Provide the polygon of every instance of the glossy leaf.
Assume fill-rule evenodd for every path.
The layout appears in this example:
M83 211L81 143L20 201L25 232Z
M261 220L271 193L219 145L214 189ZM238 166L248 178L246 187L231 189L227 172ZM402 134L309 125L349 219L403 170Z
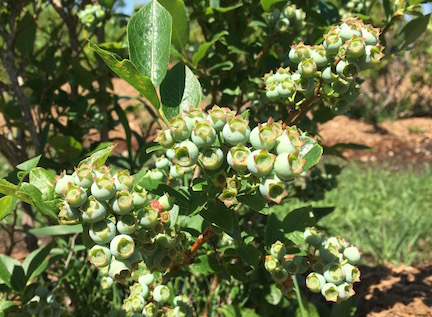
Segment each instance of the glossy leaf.
M189 37L189 20L187 14L185 5L183 0L158 0L172 16L172 42L175 47L179 52L183 52L188 41Z
M299 155L300 157L305 159L306 161L304 166L303 167L303 171L305 171L309 169L313 166L318 163L322 155L323 151L323 149L316 141L309 137L305 136L301 136L300 139L306 143L300 148Z
M216 255L203 255L199 257L198 257L196 261L192 264L190 266L191 271L196 272L203 274L207 274L216 273L220 272L222 269L222 267L218 262L215 256Z
M58 205L59 200L55 192L55 187L56 176L54 173L44 169L40 167L37 167L30 172L29 179L31 184L38 188L41 193L42 198L45 203L50 202L55 205Z
M222 229L226 232L232 232L234 229L234 217L232 209L224 208L223 206L217 207L213 207L202 210L201 213L202 217L210 223L216 225Z
M161 85L160 89L162 106L162 110L167 119L173 116L176 116L178 113L188 109L191 105L197 108L199 107L201 101L202 93L201 86L198 80L189 68L179 61L171 70L170 70Z
M228 33L227 31L223 31L219 33L214 35L211 41L201 44L198 49L194 54L192 58L192 62L195 67L206 54L208 49L212 46L220 39L224 36L229 34Z
M19 292L21 292L25 287L27 280L24 270L21 265L18 265L14 266L13 271L11 277L11 287L15 290Z
M9 213L13 211L18 200L14 197L10 196L5 196L0 198L0 221L4 219Z
M116 145L111 145L92 154L88 157L80 162L79 165L85 164L93 166L97 168L100 167L105 164L105 163L115 146Z
M30 229L29 232L37 236L49 236L64 235L68 235L77 233L81 233L83 231L83 227L80 223L76 225L67 225L69 226L61 225L57 225L40 228L38 228Z
M248 279L246 273L244 269L241 265L231 263L226 266L227 271L236 279L242 282L246 282Z
M58 220L58 215L59 210L57 206L57 200L44 200L41 191L37 187L29 183L25 183L21 185L21 190L30 196L34 206L41 212L45 215L52 219L56 221Z
M35 250L28 255L27 256L22 265L28 279L32 276L33 272L37 270L39 266L41 266L44 261L49 254L52 247L52 246L53 245L49 244L48 245L41 249L39 249Z
M172 17L166 9L155 0L151 0L148 4L144 5L138 12L133 15L128 24L127 28L130 59L140 73L145 76L149 77L152 82L156 87L160 85L166 74L168 67L170 51L171 35Z
M93 43L91 41L88 46L93 49L104 61L109 67L113 71L131 85L150 102L150 103L157 111L160 107L160 103L155 87L149 77L144 75L139 72L135 66L131 61L126 59L122 60L119 56L113 53L102 49Z
M273 5L273 4L284 1L282 0L260 0L261 5L264 11L270 11L270 10Z
M15 307L17 307L18 306L14 303L16 302L5 300L7 301L4 301L0 302L0 314L4 314L8 309Z
M423 34L426 29L430 19L431 14L427 14L429 15L421 16L408 22L400 32L395 41L400 41L399 48L401 50L406 48Z
M22 171L29 172L30 172L30 170L36 167L40 160L41 156L42 155L39 155L35 157L17 165L16 168Z

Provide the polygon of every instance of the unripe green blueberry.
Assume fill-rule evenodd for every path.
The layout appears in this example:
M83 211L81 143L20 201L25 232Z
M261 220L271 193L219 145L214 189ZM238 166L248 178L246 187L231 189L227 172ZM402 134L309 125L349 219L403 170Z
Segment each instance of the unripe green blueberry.
M130 287L131 291L131 295L139 295L143 297L144 299L148 297L150 294L150 289L148 285L143 283L142 283L139 282L134 284Z
M339 77L336 81L332 82L331 85L332 89L339 94L345 94L348 90L350 86L350 82L344 79Z
M272 150L275 144L278 134L271 124L264 125L258 124L258 126L253 129L250 134L250 142L253 147L258 150L264 148L268 150L268 151Z
M247 148L241 143L240 142L237 146L230 148L230 149L227 154L227 161L228 165L232 167L235 171L243 172L247 170L247 161L250 154L250 150Z
M113 259L109 267L109 276L115 281L117 281L121 283L131 276L131 265L130 261L126 260L123 260Z
M133 239L129 235L123 234L121 234L116 236L111 240L110 245L110 249L113 256L117 259L123 260L127 259L134 253L135 247L135 243Z
M326 284L326 280L324 276L318 273L314 272L313 272L309 274L306 279L306 285L309 290L315 293L319 293L323 287Z
M100 267L104 267L110 264L111 263L112 255L110 249L104 246L99 245L95 245L89 250L89 254L88 259L94 266L98 268Z
M188 317L192 316L191 310L186 306L176 306L172 311L172 313L173 317Z
M134 294L129 297L129 299L132 311L135 312L142 312L146 303L145 299L140 295Z
M165 176L164 172L156 168L151 170L146 174L145 178L146 176L152 180L160 181L162 182L164 180Z
M155 303L150 302L144 307L143 312L142 312L145 317L157 317L157 310L154 304Z
M302 274L306 272L310 267L310 266L309 262L307 258L302 256L295 256L293 260L294 262L297 266L297 272L298 274Z
M159 247L165 249L169 249L175 247L175 246L178 241L177 236L169 235L165 233L166 234L158 234L156 237L156 242L158 243Z
M301 158L295 153L288 154L286 153L282 153L277 156L274 163L274 171L279 178L283 180L288 180L299 175L303 172L303 167L305 163L305 159Z
M113 284L113 279L109 276L103 276L101 280L101 288L104 290L111 288L111 287Z
M140 275L138 280L140 284L146 285L149 286L154 282L154 275L150 273L145 273L147 274Z
M112 209L116 214L120 215L124 215L130 213L134 207L133 202L133 197L131 193L129 193L128 189L124 189L116 192L115 199L112 204Z
M335 248L337 248L338 251L342 251L342 245L340 240L336 237L331 237L326 240L327 245L328 244L332 244Z
M272 270L271 273L272 278L276 283L281 284L285 282L288 278L288 271L283 267L279 266Z
M133 176L131 176L128 170L124 170L122 171L117 171L115 175L114 176L114 183L117 191L128 190L129 192L132 188L133 184Z
M298 70L300 74L303 78L312 78L315 74L317 70L317 66L315 63L313 58L304 58L298 65Z
M227 208L235 204L238 204L237 196L238 192L236 189L230 188L224 188L222 192L218 197L219 200L222 201Z
M40 301L39 297L37 300L33 300L33 299L29 302L25 306L28 313L32 315L38 314L39 310L41 305L39 299Z
M105 218L107 208L105 204L98 201L93 196L89 196L87 200L83 206L81 207L82 213L82 217L84 221L90 223L94 223L100 221Z
M288 78L283 80L277 85L276 89L278 97L283 98L288 98L292 97L296 90L296 85L294 81L290 78Z
M57 195L62 196L64 191L66 191L69 186L69 184L74 184L74 177L71 175L67 175L65 170L60 175L56 177L55 190L55 191Z
M221 149L219 148L211 147L209 148L203 149L201 154L199 156L199 161L206 170L215 170L217 169L223 164L224 160L224 155Z
M384 47L380 45L373 46L369 45L366 45L365 52L366 52L364 61L360 62L363 69L365 69L373 67L384 57L383 51Z
M131 234L135 232L136 230L137 220L134 214L130 213L132 214L121 215L116 224L117 229L120 234Z
M343 251L343 253L344 257L348 260L350 264L356 264L360 261L361 255L357 247L352 246L347 248Z
M196 163L198 159L199 153L198 147L195 144L188 140L185 140L175 146L175 155L173 159L173 162L183 167L187 167L191 166Z
M157 285L154 290L153 292L153 296L154 300L160 304L163 304L167 302L171 295L171 291L170 288L165 285Z
M225 108L220 108L219 106L215 105L208 111L208 114L207 119L215 130L216 132L220 132L223 129L227 122L227 118L229 118L234 117L236 112L229 109L230 108L223 107Z
M361 281L360 280L360 271L357 267L352 265L348 263L342 265L342 268L344 272L345 276L345 281L349 283L353 283Z
M146 229L150 229L154 227L158 221L158 211L154 209L151 205L148 205L147 207L143 209L138 211L137 217L141 226Z
M322 235L313 227L308 227L310 228L306 228L303 234L303 237L306 243L308 243L316 247L320 246L322 242Z
M165 169L169 168L170 164L170 161L165 157L160 157L156 159L155 166L158 169Z
M148 193L145 189L140 186L136 186L133 192L132 191L133 201L134 208L137 208L145 206L148 202L148 198L147 197Z
M311 54L310 50L310 46L306 45L302 42L301 42L297 45L295 45L291 46L291 49L288 56L291 61L296 64L300 63L304 58L309 58Z
M153 256L153 264L157 271L162 272L164 272L170 267L172 263L172 259L169 257L167 252L158 248L158 249Z
M290 22L289 19L285 18L281 18L283 19L279 19L276 24L276 29L280 32L286 32L290 26Z
M170 120L170 129L172 138L176 141L179 142L183 141L189 138L191 134L191 128L190 130L183 115L179 113L176 117L172 117Z
M321 44L317 46L314 46L311 51L311 57L315 63L317 67L321 69L322 68L327 66L329 62L327 58L326 51L323 45Z
M323 274L327 282L332 283L338 285L342 283L344 281L345 275L344 271L341 264L336 262L332 262L327 264L324 268L324 272Z
M170 196L168 193L166 193L158 199L159 204L160 203L164 210L169 210L173 207L175 200L175 198Z
M340 29L338 28L331 28L331 29L328 33L324 35L324 40L323 45L328 55L335 55L339 52L339 47L343 45L343 41L340 35Z
M286 129L276 138L275 147L276 154L288 153L289 154L297 152L304 143L304 142L300 141L300 138L299 133L296 127L294 126L293 126Z
M330 301L337 302L339 294L339 290L338 288L335 284L331 283L327 283L325 284L324 284L321 290L321 294L324 296L327 301Z
M354 35L351 39L346 42L347 48L346 52L347 58L352 59L356 59L363 55L365 52L365 39L361 37L358 37Z
M282 12L285 17L291 20L295 19L296 15L295 13L296 7L295 5L286 5L283 10Z
M177 165L172 165L170 168L170 174L172 178L177 179L178 179L184 176L185 172L185 168L181 166Z
M346 41L350 39L354 36L360 37L362 36L361 31L361 27L360 27L355 23L351 23L349 24L345 23L341 25L341 29L340 34L343 41Z
M265 266L266 270L270 272L270 273L275 269L280 266L279 261L273 256L267 256L265 260Z
M270 252L274 257L278 259L282 259L286 254L286 248L284 244L280 241L279 240L274 243L273 243L271 247Z
M93 180L92 167L84 163L79 166L79 167L75 168L74 179L74 183L78 185L81 185L83 188L88 189L90 188L93 182Z
M114 184L114 179L107 173L102 176L98 177L95 178L94 182L91 187L91 194L99 201L106 201L110 200L114 196L116 192L116 188Z
M287 197L288 193L285 189L285 185L275 174L271 174L265 178L260 184L259 186L259 190L262 196L263 196L269 200L279 204L283 198Z
M330 83L334 82L337 78L337 75L333 73L331 68L330 66L326 68L322 71L321 77L322 79L325 83Z
M337 247L335 247L331 244L328 244L324 242L319 248L319 253L321 258L326 262L331 262L336 261L339 254Z
M240 143L246 144L248 142L250 133L249 121L245 119L240 116L235 116L237 117L228 118L227 123L222 130L222 134L226 143L232 146L235 146Z
M167 149L171 148L174 144L175 142L172 136L171 130L169 129L165 130L162 130L158 131L158 134L156 138L155 137L155 142L158 142L163 148Z
M355 293L353 289L353 285L345 282L338 286L339 296L337 297L341 300L346 300L353 296Z
M70 183L66 190L62 191L65 198L65 200L70 206L71 207L78 208L80 207L86 202L87 198L87 194L84 188L83 188L79 185L74 185Z
M249 156L247 162L247 167L250 172L257 177L261 177L269 175L273 171L273 167L275 160L275 155L267 151L269 150L265 149L257 150L253 151Z
M156 253L158 249L158 245L155 243L145 243L140 245L139 246L139 250L143 256L148 256L148 257L152 256ZM146 263L147 265L147 260Z
M280 67L272 77L273 77L273 81L279 83L283 82L285 80L290 79L291 76L289 67L283 68L284 67Z
M372 25L368 24L370 25L365 25L361 30L362 36L365 40L365 44L367 45L371 45L373 46L378 44L379 42L380 29L378 28L373 28Z
M94 177L98 178L104 176L106 174L111 175L111 168L109 166L103 165L97 168L94 168L92 171Z
M340 60L336 67L336 71L339 75L347 78L351 78L355 77L358 73L359 69L358 65L355 64L357 63L351 62Z
M209 121L205 121L201 122L197 122L197 123L193 128L192 134L191 137L192 141L198 148L202 148L210 146L215 142L216 138L216 132Z
M277 89L279 85L279 84L275 82L271 82L266 84L266 97L272 102L274 102L280 99L281 98L279 95L279 89ZM283 89L282 87L281 85L281 89Z
M59 215L59 217L64 218L68 220L74 220L78 219L81 215L81 213L80 209L72 207L64 200L60 202L58 206L60 210Z
M104 219L100 221L92 224L91 223L91 227L89 231L89 234L91 238L96 244L103 245L108 243L113 239L116 234L116 225L108 219Z
M204 113L198 108L195 107L191 105L188 110L184 113L184 118L186 122L188 129L191 131L196 124L204 121L206 117Z

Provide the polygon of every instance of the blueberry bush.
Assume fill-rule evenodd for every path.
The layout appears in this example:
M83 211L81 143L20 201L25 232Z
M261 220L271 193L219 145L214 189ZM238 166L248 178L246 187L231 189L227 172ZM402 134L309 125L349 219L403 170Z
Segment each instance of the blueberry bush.
M88 36L104 30L114 2L106 1L91 5L52 1L48 10L56 9L62 17L70 15L86 38L81 56L98 67L100 92L107 97L103 80L108 68L136 89L160 128L151 143L144 143L136 155L129 143L128 159L113 159L115 145L90 148L87 157L82 146L72 166L58 164L56 155L46 159L37 128L26 127L38 156L20 163L8 177L0 180L0 216L6 220L21 206L30 206L41 225L29 230L32 235L57 237L51 243L30 253L22 263L6 255L0 255L0 314L11 316L66 316L78 314L92 316L350 316L355 309L355 283L359 282L361 252L342 237L329 236L317 222L328 210L313 209L307 202L335 185L331 175L337 173L337 167L325 166L325 172L316 166L324 153L317 136L317 124L347 111L358 96L362 71L378 67L387 52L383 34L407 13L414 17L401 31L406 47L425 29L428 17L421 13L420 2L362 1L339 2L325 1L289 2L277 0L245 1L229 6L220 1L151 0L132 16L127 25L127 41L122 42L126 49L113 50L120 45L106 45L104 38ZM111 109L108 104L97 112L108 120L110 111L115 111L127 130L127 120L119 105ZM85 99L100 106L96 87L91 86ZM27 90L15 87L9 102L18 102ZM305 202L302 208L289 207L291 197L300 197ZM24 98L23 119L31 121L31 106ZM46 134L54 138L62 123L57 122L52 130L46 125ZM6 35L12 27L2 27L3 44L7 46ZM2 16L18 12L13 4ZM48 91L55 99L63 93L59 90ZM108 128L102 120L100 128L106 137ZM79 116L92 116L84 108ZM70 156L70 149L63 148L63 155ZM336 148L327 148L328 153L337 154ZM67 135L60 144L72 139Z

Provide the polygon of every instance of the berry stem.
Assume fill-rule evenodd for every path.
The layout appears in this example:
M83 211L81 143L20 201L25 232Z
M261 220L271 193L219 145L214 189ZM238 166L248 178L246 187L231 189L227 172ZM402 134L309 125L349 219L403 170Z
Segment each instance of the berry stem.
M298 301L301 314L302 317L307 317L308 315L303 305L303 303L299 286L297 279L295 274L291 276L294 283L295 293L296 291L297 301Z

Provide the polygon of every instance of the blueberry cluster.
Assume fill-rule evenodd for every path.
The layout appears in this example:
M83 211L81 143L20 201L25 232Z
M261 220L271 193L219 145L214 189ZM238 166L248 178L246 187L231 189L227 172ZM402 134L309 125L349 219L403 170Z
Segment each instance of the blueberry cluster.
M106 272L112 279L122 282L130 275L136 265L143 260L150 270L165 272L183 251L182 238L175 220L178 213L178 206L174 204L174 199L167 194L152 200L146 190L138 185L133 186L133 178L127 170L117 171L113 176L109 167L103 166L96 168L82 163L71 176L63 173L58 178L55 185L55 191L61 198L59 215L65 222L82 223L89 238L89 261L97 267Z
M291 5L287 3L281 10L277 8L273 9L273 11L269 13L268 18L269 22L273 23L276 30L280 32L287 32L290 28L296 30L300 30L304 28L305 24L305 13L302 9L298 9L295 5Z
M66 316L66 310L61 306L64 306L64 295L58 291L51 292L46 288L42 286L38 286L35 291L35 296L26 304L25 304L24 308L30 315L43 316L48 316L59 317Z
M304 233L304 240L308 243L315 249L315 254L311 262L313 271L306 277L306 285L313 293L321 293L327 301L340 302L354 296L353 283L360 281L360 270L355 266L360 260L361 256L359 250L355 247L350 245L345 241L335 237L325 239L315 228L311 227L306 229Z
M305 241L313 247L315 251L311 257L295 256L287 254L286 246L282 242L278 241L271 246L270 253L265 260L265 267L267 271L271 273L272 278L284 295L289 296L294 294L293 281L290 276L296 274L302 274L312 270L307 276L306 281L306 285L309 290L315 293L321 293L327 301L339 302L347 299L354 295L353 283L360 281L360 271L355 265L360 261L360 254L357 248L349 245L343 240L333 237L326 239L312 227L306 229L303 235Z
M219 198L229 207L236 202L236 197L242 187L242 180L251 188L258 188L261 194L270 201L278 203L287 196L286 183L302 173L305 161L300 154L300 149L304 143L300 138L300 134L295 126L284 128L281 122L275 122L270 118L267 122L250 129L248 120L227 108L221 108L215 105L206 114L199 109L191 106L187 111L171 118L169 129L160 132L156 140L164 148L167 159L165 164L170 166L170 172L172 179L179 176L177 171L187 168L195 169L196 164L207 174L213 175L212 179L215 185L224 188Z
M100 27L105 16L105 12L99 4L95 5L87 4L84 9L78 12L78 17L83 25L89 30L93 30L96 27Z
M373 67L383 58L383 47L379 43L379 29L374 28L370 25L365 25L362 20L350 17L342 21L340 25L332 28L324 37L323 44L312 46L307 45L302 42L292 47L288 55L289 59L295 66L295 71L290 71L289 67L279 69L276 73L270 72L264 76L266 87L266 95L271 102L279 101L299 107L310 98L319 95L332 110L337 113L342 113L346 111L349 103L355 100L359 93L359 86L356 79L361 70Z
M128 297L124 299L122 309L129 316L137 317L142 316L149 317L158 316L181 317L187 317L192 316L192 309L189 300L186 296L180 295L174 297L171 289L166 285L161 284L157 278L147 270L146 270L135 278L136 282L129 287L130 293Z

